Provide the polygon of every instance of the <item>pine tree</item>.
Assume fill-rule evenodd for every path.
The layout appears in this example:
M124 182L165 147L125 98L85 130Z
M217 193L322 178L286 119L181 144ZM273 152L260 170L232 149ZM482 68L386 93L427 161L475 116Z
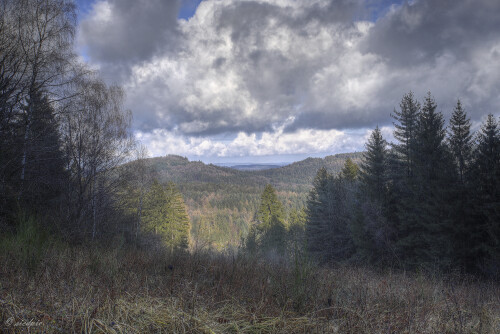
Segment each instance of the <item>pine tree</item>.
M335 178L327 172L325 168L321 168L318 172L313 182L313 189L309 192L306 208L307 215L306 230L307 251L316 259L321 262L335 262L348 259L352 255L353 247L350 226L352 211L353 182L339 177Z
M387 211L390 224L396 228L397 232L397 238L396 243L398 243L411 235L409 228L418 224L417 211L414 205L415 180L414 176L415 168L415 162L417 151L417 134L418 122L420 114L420 104L416 101L412 92L404 95L400 104L400 111L395 110L391 116L395 119L394 125L395 129L393 134L398 143L391 144L392 150L389 155L389 171L390 185L388 195L388 209ZM415 251L410 246L407 250L400 246L399 253L403 251L405 256L412 258L414 256L408 253Z
M429 93L425 99L419 118L415 142L415 147L412 172L412 179L407 183L411 191L410 196L403 204L406 212L400 219L400 238L397 245L402 256L409 265L426 264L433 264L446 265L450 255L450 244L449 197L448 188L451 180L448 176L451 165L451 158L444 144L445 133L443 116L436 111L437 105Z
M146 195L144 206L144 219L143 219L145 230L149 232L153 232L155 235L159 235L161 230L162 226L166 224L167 211L168 207L167 198L165 190L157 180L154 180L149 190Z
M387 172L387 144L382 135L380 130L377 126L371 135L366 145L366 152L364 153L361 165L361 179L369 197L376 200L381 203L386 192Z
M313 187L308 196L306 207L307 218L306 227L306 239L308 251L313 257L324 261L328 257L327 246L329 243L330 229L329 222L334 219L328 209L328 204L331 199L329 192L329 186L332 176L327 172L326 168L323 167L318 170L313 182Z
M244 242L246 252L253 256L257 254L258 249L257 230L256 225L252 224L249 229L248 234Z
M257 221L259 222L260 228L266 230L270 228L272 223L273 217L280 221L284 222L284 210L282 204L279 200L275 190L269 183L265 188L261 196L261 200L257 214Z
M477 137L477 146L474 152L473 178L472 182L474 186L471 188L474 193L473 205L474 207L474 219L469 227L471 243L472 243L471 258L475 259L476 265L486 265L482 262L494 262L490 265L486 264L487 268L481 268L487 271L492 270L496 266L498 271L498 263L494 264L495 258L497 262L500 255L500 130L497 121L493 115L489 114Z
M366 145L366 152L364 153L361 165L361 171L362 191L359 195L361 198L360 204L355 210L354 218L351 225L351 231L356 249L356 254L357 258L364 259L370 262L381 262L385 260L390 256L391 238L392 230L387 223L387 213L390 211L388 207L389 202L388 171L389 173L387 144L382 135L380 130L377 126L372 133Z
M183 199L173 183L169 183L164 187L154 180L149 191L146 196L144 206L144 223L147 231L152 232L160 237L164 245L171 251L175 249L187 249L189 245L190 227L190 223Z
M471 159L472 149L472 135L470 131L471 124L463 107L459 99L450 120L449 146L453 154L459 177L461 184L465 182L464 178Z
M456 263L460 263L470 269L472 260L469 254L472 246L470 242L470 232L469 228L472 224L471 197L468 188L469 184L467 178L469 174L472 157L472 135L470 131L471 124L463 107L459 99L451 117L448 135L448 145L452 154L456 173L456 179L453 185L451 185L453 192L451 200L453 225L453 252Z
M392 146L397 155L405 175L408 179L412 176L415 162L416 146L416 139L418 122L420 111L420 104L415 100L412 92L404 95L400 104L400 111L395 110L391 116L395 119L394 125L395 129L394 134L395 139L400 143Z
M263 251L274 250L281 254L284 254L286 243L286 231L285 218L283 206L278 198L275 190L272 186L267 184L262 194L261 200L257 214L256 213L257 226L260 237L260 246Z
M350 158L347 158L345 162L344 166L341 172L340 176L346 180L351 181L352 181L356 180L358 176L359 168Z
M182 249L186 249L189 247L190 231L191 226L184 201L180 193L173 182L169 182L165 188L169 205L168 212L169 214L170 228L168 232L170 241L168 241L171 251L175 248Z

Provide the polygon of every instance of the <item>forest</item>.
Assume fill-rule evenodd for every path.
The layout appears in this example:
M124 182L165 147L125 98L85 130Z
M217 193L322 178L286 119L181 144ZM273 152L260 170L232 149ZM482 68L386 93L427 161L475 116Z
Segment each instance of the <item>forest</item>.
M74 2L61 0L0 0L0 330L7 332L154 333L324 333L496 333L500 325L500 124L492 109L476 131L459 99L447 122L430 92L419 102L412 92L406 93L392 113L394 142L386 142L378 126L372 131L363 151L308 159L275 169L244 171L205 164L174 155L150 158L145 147L135 140L131 128L132 112L124 108L124 89L107 83L75 53L76 14Z

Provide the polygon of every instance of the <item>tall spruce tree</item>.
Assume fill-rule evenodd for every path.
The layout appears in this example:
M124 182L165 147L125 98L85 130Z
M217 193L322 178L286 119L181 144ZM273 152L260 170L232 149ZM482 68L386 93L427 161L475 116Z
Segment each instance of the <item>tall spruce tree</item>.
M476 259L476 265L483 266L482 270L490 272L495 271L498 273L500 265L497 260L500 258L500 131L498 123L493 115L489 114L477 137L477 146L474 153L473 188L471 188L474 193L474 219L471 226L469 226L470 236L472 242L471 257Z
M472 135L470 131L471 123L464 109L463 108L460 100L458 100L450 120L449 133L449 139L448 139L450 148L453 155L460 181L462 184L465 182L464 178L471 159L472 149Z
M387 172L387 143L383 137L378 125L372 133L366 144L366 152L364 153L361 165L361 179L366 190L370 198L376 200L381 203L386 192Z
M360 173L361 185L361 191L358 195L360 199L358 207L355 210L355 214L351 224L351 231L356 249L356 257L364 261L380 263L387 258L388 244L390 237L390 229L388 228L386 216L388 199L388 159L387 144L382 135L378 125L373 131L365 146L367 151L363 154Z
M308 252L315 258L323 261L327 259L328 255L327 245L329 244L330 227L329 222L333 220L332 212L328 210L329 204L331 197L329 193L329 184L330 186L332 176L328 173L325 167L323 167L318 170L313 182L313 187L309 193L306 206L307 219L306 226L306 239Z
M470 227L472 223L471 196L468 188L471 184L468 181L469 174L472 157L473 141L473 136L470 131L471 125L470 121L462 105L460 100L458 100L450 120L450 124L448 130L448 145L452 154L455 168L456 177L454 183L449 185L453 191L451 201L451 215L453 222L453 251L455 262L470 269L472 261L470 254L472 246L470 242Z
M400 143L393 145L393 148L396 153L402 169L406 177L409 178L413 175L416 151L416 139L419 115L420 113L420 104L414 97L413 93L409 92L403 96L399 111L395 110L391 116L394 118L395 122L393 123L395 128L394 133L394 137Z
M277 196L276 191L270 184L267 184L262 194L261 200L257 214L256 213L257 226L260 237L260 248L264 251L274 250L281 254L284 254L286 243L286 233L285 216L283 206Z
M309 192L306 208L307 215L306 228L306 233L307 247L310 254L317 260L321 262L336 262L348 259L353 254L353 246L350 226L350 222L352 218L352 208L353 182L340 177L335 178L327 172L325 168L321 168L318 172L313 182L313 189Z
M164 187L155 180L151 186L149 191L146 196L144 206L144 214L143 221L147 231L152 232L160 237L164 245L171 251L175 249L185 249L189 246L190 224L183 199L174 184L170 182Z
M346 180L350 181L354 181L357 179L359 172L359 168L357 164L353 162L351 158L347 158L345 162L344 166L341 172L340 176Z
M181 249L187 249L189 245L190 233L190 229L191 227L185 204L181 194L173 182L169 182L165 188L169 205L168 213L168 217L170 224L169 239L167 243L172 251L174 248Z
M401 256L407 264L414 266L420 264L424 264L444 266L448 264L451 251L449 208L449 193L451 158L444 143L445 133L443 116L436 111L437 105L429 92L426 97L418 120L413 165L412 179L407 183L411 191L409 201L405 203L405 208L408 212L400 219L400 237L397 243Z
M418 122L420 115L420 103L416 101L412 92L409 92L402 97L399 111L394 110L392 116L394 120L394 130L393 135L397 142L391 144L392 150L389 155L390 159L390 184L389 199L388 203L390 224L396 228L397 232L397 243L414 236L410 229L418 224L417 210L414 205L415 181L415 169L417 150L417 138ZM414 256L407 253L415 251L410 244L407 250L405 247L397 247L396 255L399 260L404 256L414 259Z

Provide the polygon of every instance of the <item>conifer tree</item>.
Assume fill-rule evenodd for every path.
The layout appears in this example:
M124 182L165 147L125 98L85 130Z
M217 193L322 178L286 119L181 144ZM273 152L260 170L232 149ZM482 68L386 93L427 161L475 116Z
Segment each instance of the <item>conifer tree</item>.
M260 236L260 245L263 251L275 249L279 254L284 254L286 243L286 229L283 205L278 198L275 190L269 183L265 188L262 194L260 203L256 218L258 225L258 229Z
M271 224L274 216L278 221L284 222L284 211L282 203L278 199L275 189L269 184L267 184L261 196L261 200L257 214L257 220L260 224L260 228L265 230L269 229Z
M451 185L453 192L451 200L451 214L453 221L453 229L452 233L453 239L453 252L456 262L464 265L470 269L471 265L470 251L472 247L470 240L470 227L472 224L471 198L468 188L469 185L468 180L471 165L473 144L470 130L471 124L463 107L460 100L458 100L450 120L448 136L448 144L453 157L453 162L455 167L456 179L453 185Z
M345 260L352 255L353 247L350 226L349 227L352 214L352 200L350 197L353 193L353 182L339 177L335 178L327 172L325 168L321 168L318 172L313 182L313 189L309 192L306 208L307 215L306 230L306 235L307 247L310 254L320 262L333 262Z
M413 171L415 162L416 146L416 139L418 122L420 111L420 104L416 101L412 92L404 95L400 104L400 111L395 110L391 116L395 119L394 126L395 127L394 134L395 139L400 143L392 146L396 153L401 166L406 177L409 178L413 175Z
M377 126L370 136L366 145L366 152L364 153L361 165L361 178L369 197L377 200L380 204L386 191L387 171L387 144L381 133L379 127Z
M166 225L166 221L168 205L165 190L157 180L154 180L146 196L144 206L144 222L146 231L152 232L156 235L160 234L162 226Z
M406 212L400 221L400 238L398 242L399 251L408 264L413 265L420 264L433 264L446 265L450 255L450 246L449 195L448 190L451 180L448 176L451 165L451 158L444 144L445 133L443 115L435 111L437 106L429 92L426 97L419 117L415 143L415 152L413 160L413 171L412 179L407 183L411 191L410 196L403 204Z
M474 173L472 182L474 186L470 188L474 193L474 218L469 227L470 238L472 243L471 258L475 259L476 265L484 265L483 261L497 261L500 256L500 131L498 123L493 115L489 114L477 137L477 146L474 153ZM491 270L488 268L483 268L483 270ZM498 271L498 262L496 265Z
M454 158L458 173L460 182L463 184L465 182L464 178L468 167L469 166L472 152L472 135L470 131L471 123L459 99L450 120L449 135L449 145Z
M387 223L388 201L388 158L387 143L384 139L377 125L366 144L366 151L363 155L361 166L361 188L362 192L359 195L361 202L355 210L351 226L351 231L356 249L356 254L357 258L368 260L370 262L380 262L384 260L388 257L388 249L391 238L391 230Z
M344 166L341 172L341 177L349 181L354 181L358 177L359 167L349 158L347 158L345 162Z
M191 226L184 201L180 193L174 183L169 182L165 188L169 205L168 216L170 223L169 239L168 243L172 251L174 248L183 249L187 249L189 245L190 231Z
M171 252L175 249L185 249L189 246L190 224L186 209L182 197L173 183L169 183L164 187L157 182L159 181L154 181L149 191L146 196L144 206L144 220L147 230L161 237L163 243Z
M315 258L324 259L328 256L326 247L329 243L330 227L328 223L334 219L328 209L328 205L331 200L329 192L329 186L332 176L327 172L326 168L323 167L318 170L313 182L313 187L308 196L306 208L307 217L306 230L306 239L308 251Z

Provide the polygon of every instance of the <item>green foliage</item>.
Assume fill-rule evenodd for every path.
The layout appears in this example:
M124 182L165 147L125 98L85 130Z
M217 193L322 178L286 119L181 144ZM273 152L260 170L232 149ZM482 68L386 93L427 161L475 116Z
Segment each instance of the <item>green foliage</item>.
M284 254L286 246L286 234L285 215L282 203L278 198L275 190L272 186L268 184L263 191L259 208L256 214L256 225L259 236L259 246L263 252L275 249L280 254Z
M353 162L350 158L347 158L345 162L344 166L340 174L340 176L346 180L351 181L353 181L357 179L359 171L359 169L358 165Z
M190 224L186 209L181 195L178 191L173 183L169 183L165 186L160 185L157 181L154 181L146 195L144 206L144 226L147 231L152 232L156 235L160 235L165 246L172 251L175 249L187 249L189 245Z
M278 199L275 189L269 184L264 188L264 190L261 197L261 201L257 212L256 219L259 225L259 228L263 230L269 230L274 223L284 222L284 212L282 203Z
M341 171L346 159L350 158L355 163L360 161L362 153L351 153L319 158L310 158L279 168L257 171L243 171L211 165L206 165L197 161L190 161L182 157L171 155L163 157L144 159L140 168L138 160L121 166L120 170L139 170L141 174L154 175L160 184L165 184L170 181L175 182L185 201L192 227L191 233L193 238L197 243L220 249L230 245L234 246L239 245L241 240L245 239L252 223L259 208L262 194L266 185L272 182L283 205L284 218L297 208L304 207L315 173L321 166L325 166L330 173L337 174ZM122 192L124 196L132 196L134 200L127 205L131 219L137 215L138 200L140 192L138 186L132 182L128 188ZM133 176L127 176L127 179L138 179Z

